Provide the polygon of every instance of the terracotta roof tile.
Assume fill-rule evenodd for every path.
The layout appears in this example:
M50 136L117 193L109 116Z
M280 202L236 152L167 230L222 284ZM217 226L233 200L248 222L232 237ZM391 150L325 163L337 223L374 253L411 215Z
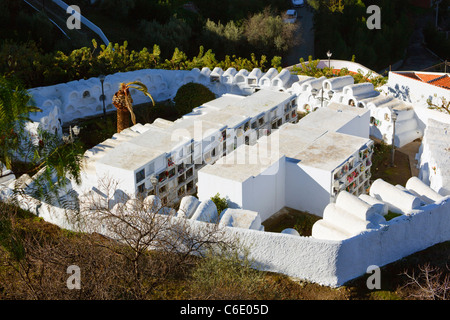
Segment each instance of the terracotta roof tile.
M438 78L442 77L442 75L430 74L420 74L416 73L415 75L422 81L425 82L429 83L429 82Z
M420 80L421 82L421 79L417 77L415 73L411 72L405 73L407 72L403 73L404 72L400 73L396 73L395 71L396 74L411 78L416 80Z
M428 83L435 85L445 88L450 89L450 77L447 75L445 75L437 79L431 81Z
M422 82L438 86L443 88L450 89L450 77L446 74L437 74L439 75L433 74L426 74L411 72L403 72L399 73L395 72L396 74L411 78Z

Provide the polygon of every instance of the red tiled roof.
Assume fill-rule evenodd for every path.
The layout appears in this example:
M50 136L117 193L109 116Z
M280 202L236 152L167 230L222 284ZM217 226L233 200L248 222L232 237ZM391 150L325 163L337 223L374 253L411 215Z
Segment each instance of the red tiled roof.
M448 74L427 74L423 73L407 72L400 72L402 73L395 72L396 74L408 77L419 81L437 86L448 89L450 89L450 78Z
M448 89L450 89L450 77L447 75L445 75L441 77L431 81L428 83L435 85Z
M417 74L417 73L415 74L421 81L429 83L431 81L441 77L443 75L427 74Z
M413 79L423 81L418 77L417 77L415 73L411 72L406 73L406 72L404 73L396 73L396 74L411 78Z

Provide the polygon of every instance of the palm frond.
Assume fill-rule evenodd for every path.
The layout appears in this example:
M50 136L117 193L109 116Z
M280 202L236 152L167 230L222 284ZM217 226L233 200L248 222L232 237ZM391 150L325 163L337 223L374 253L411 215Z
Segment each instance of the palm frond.
M151 99L153 105L155 105L154 99L153 98L149 92L147 86L141 82L139 81L135 81L127 84L127 87L130 88L138 90L142 92Z

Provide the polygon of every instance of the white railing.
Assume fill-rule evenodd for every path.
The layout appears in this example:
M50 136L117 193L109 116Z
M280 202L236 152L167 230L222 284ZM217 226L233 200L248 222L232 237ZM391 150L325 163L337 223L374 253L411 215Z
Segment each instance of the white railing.
M100 37L105 44L105 45L109 45L109 41L101 29L93 23L86 18L80 13L80 17L81 21L80 22L90 29ZM64 2L60 0L52 0L55 4L62 8L66 12L69 5L68 5Z

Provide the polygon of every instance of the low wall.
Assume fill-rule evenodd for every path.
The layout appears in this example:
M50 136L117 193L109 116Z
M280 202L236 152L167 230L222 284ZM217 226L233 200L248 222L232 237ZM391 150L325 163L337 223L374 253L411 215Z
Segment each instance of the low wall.
M325 59L323 59L318 62L317 68L322 69L328 67L330 63L332 69L340 70L345 68L352 72L359 73L360 70L364 75L371 74L370 78L372 78L380 76L381 75L372 70L358 63L350 61L343 60L329 59L331 60ZM289 66L288 69L292 68L294 66ZM308 61L305 61L306 66L308 63ZM299 65L296 66L300 66L300 63Z
M450 114L446 114L446 113L424 107L414 106L414 111L418 120L419 128L424 131L428 123L428 120L431 119L441 122L450 124Z
M409 215L402 215L387 222L387 224L378 230L373 230L365 232L358 236L342 241L338 254L339 258L336 265L337 283L338 285L357 277L366 273L367 267L371 265L383 266L409 255L427 248L438 243L450 240L450 196L438 203L426 206L422 210L413 212Z
M403 215L388 221L379 228L365 231L358 235L342 241L325 240L282 233L278 233L230 227L224 227L224 236L239 239L241 245L249 248L250 254L249 258L254 260L256 266L261 270L284 274L288 276L332 287L338 287L353 279L365 274L369 266L376 265L380 267L441 242L450 241L450 196L434 204L428 205L407 215ZM68 229L77 229L67 223L63 209L45 205L39 206L21 203L34 213L38 210L40 216L47 221ZM205 226L205 222L189 220L194 228L201 228Z
M105 96L105 106L101 100L102 90L102 84L99 78L92 78L72 81L49 86L32 88L28 90L34 101L35 105L43 110L42 112L32 113L29 118L35 122L39 122L44 130L48 130L74 120L103 114L103 106L107 112L115 111L112 101L113 94L119 89L120 83L124 82L139 81L146 85L155 101L162 101L173 99L181 86L190 82L202 83L218 96L228 93L247 95L254 91L245 84L239 84L233 79L222 78L223 82L213 82L210 77L212 71L208 68L198 69L196 68L188 71L183 70L145 69L127 72L120 72L106 76L103 85L103 92ZM150 103L150 98L133 88L131 92L134 104Z

